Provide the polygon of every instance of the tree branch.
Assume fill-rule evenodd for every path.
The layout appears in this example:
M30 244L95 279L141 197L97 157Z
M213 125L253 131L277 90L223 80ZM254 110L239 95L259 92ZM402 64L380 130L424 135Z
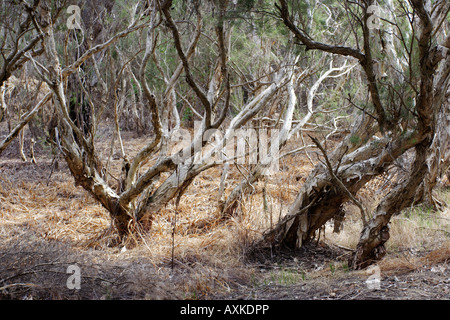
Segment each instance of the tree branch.
M308 135L314 143L321 151L325 159L326 166L330 175L331 176L333 181L344 191L351 200L360 210L363 221L364 227L367 223L367 218L366 211L364 207L361 202L356 199L353 195L346 187L342 181L337 177L333 170L333 168L330 162L326 152L322 145L321 144L318 139L309 135Z
M183 50L181 43L180 35L171 15L170 10L172 4L172 0L168 0L168 5L162 8L162 11L165 15L167 24L171 31L174 39L176 49L179 56L183 64L186 76L186 81L191 88L192 88L204 107L205 111L205 128L208 129L211 127L211 119L212 107L205 93L198 85L195 81L192 74L188 60ZM202 19L200 14L197 10L197 19L200 20Z
M362 63L365 59L365 55L360 51L356 49L350 47L342 46L334 46L312 40L311 38L307 36L293 23L291 18L289 14L288 6L286 0L279 0L281 6L274 4L280 12L282 18L285 25L294 33L295 37L305 45L307 50L319 50L331 53L347 56L351 56L357 59Z
M381 102L376 82L376 78L373 67L373 61L370 49L370 33L366 23L369 16L365 11L362 28L363 28L364 46L364 53L357 49L343 46L334 46L319 42L313 40L302 31L293 23L289 13L288 6L286 0L279 0L281 6L275 4L279 11L284 23L301 43L305 45L307 50L318 50L335 54L347 56L351 56L357 59L365 72L368 80L368 84L374 106L378 116L377 119L381 131L383 132L387 123L386 114Z
M6 148L20 132L23 128L34 116L52 97L53 96L53 92L48 92L39 102L21 121L11 132L0 144L0 155Z

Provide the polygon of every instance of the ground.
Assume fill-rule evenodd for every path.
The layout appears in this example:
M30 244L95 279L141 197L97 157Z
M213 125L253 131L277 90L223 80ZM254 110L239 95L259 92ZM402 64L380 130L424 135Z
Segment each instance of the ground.
M449 208L434 213L423 208L414 208L393 220L387 256L372 269L353 271L348 269L347 260L358 239L362 221L350 205L343 229L339 234L332 234L332 225L328 227L318 241L294 252L252 252L252 243L261 236L262 232L284 215L313 164L305 154L297 154L283 159L280 165L280 173L256 184L252 195L243 197L239 215L223 223L209 223L216 214L217 194L220 168L214 168L196 178L181 200L179 208L170 203L156 215L151 228L138 230L134 238L119 246L112 246L115 236L108 213L84 190L76 186L62 158L55 159L49 147L42 141L35 145L37 164L20 160L17 140L0 157L0 299L267 299L271 300L316 299L450 299L450 273ZM126 152L133 155L147 140L124 131L123 136ZM71 274L66 271L71 264L80 267L81 279L80 289L68 289ZM109 153L109 139L111 132L103 127L97 138L104 160ZM228 181L227 192L242 178L238 170L232 170ZM449 187L444 183L439 190L439 196L448 202L450 195ZM111 172L119 172L121 164L120 156L113 156ZM378 276L380 283L369 283L366 281ZM0 126L0 138L5 136L6 128ZM25 154L29 146L29 140L25 140Z

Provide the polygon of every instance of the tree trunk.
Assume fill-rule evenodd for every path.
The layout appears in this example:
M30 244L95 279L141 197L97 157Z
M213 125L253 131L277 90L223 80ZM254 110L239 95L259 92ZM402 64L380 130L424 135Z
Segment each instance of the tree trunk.
M286 87L288 99L287 106L282 118L283 122L279 133L276 137L277 141L275 146L278 146L278 152L282 148L293 135L301 130L317 110L314 110L313 101L316 95L318 89L322 82L336 72L342 72L332 77L338 77L347 74L354 66L348 67L346 61L342 67L333 67L333 63L330 64L330 68L321 75L311 87L308 92L307 103L308 112L293 129L292 124L294 111L297 104L297 98L294 87L300 85L293 80L297 77L295 73L299 71L294 69L289 69L288 74L289 81ZM265 159L264 159L257 164L249 176L244 178L232 191L226 200L222 208L222 218L229 217L233 215L238 206L239 200L242 194L248 192L252 184L257 181L264 175L265 171L264 163L270 163L274 161L279 161L278 155L271 154ZM289 54L285 61L288 61L288 65L294 65L300 57ZM303 80L307 78L311 73L313 68L302 71ZM274 143L272 137L272 143Z
M275 228L266 233L261 244L277 248L284 247L297 248L310 241L314 238L315 232L331 219L342 219L341 205L350 199L348 195L343 189L337 187L325 166L320 162L310 175L302 187L295 201L291 206L287 215L279 222ZM393 142L386 138L375 138L369 143L362 145L370 136L373 131L373 119L363 118L347 137L330 156L330 162L336 177L341 181L349 192L354 195L368 182L374 177L383 174L395 160L407 150L414 146L419 139L417 132L410 132L403 135ZM359 140L357 145L352 144ZM350 149L350 153L345 152Z
M449 146L450 134L450 101L448 100L443 104L437 117L437 127L433 142L430 147L427 163L428 171L422 183L417 191L415 203L423 203L435 210L443 209L446 204L442 202L433 195L433 191L438 182L446 173L450 166L450 150Z
M360 239L355 252L349 261L349 266L355 269L362 269L382 258L386 252L384 244L389 238L389 224L391 217L410 205L414 200L417 188L420 185L428 171L426 161L427 153L431 140L427 139L416 147L416 158L409 179L395 187L381 203L377 207L371 220L361 233Z

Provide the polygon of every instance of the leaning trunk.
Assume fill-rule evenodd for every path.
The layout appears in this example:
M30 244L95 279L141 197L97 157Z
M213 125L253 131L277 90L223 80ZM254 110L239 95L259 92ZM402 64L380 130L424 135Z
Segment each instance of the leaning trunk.
M287 247L292 248L301 247L303 243L310 241L314 236L316 231L329 220L341 214L340 206L349 199L347 194L342 190L335 188L325 166L319 163L310 174L299 192L296 199L289 209L288 213L276 226L265 235L263 242L275 247ZM354 161L361 160L366 160L378 153L385 144L377 141L362 147L369 139L373 133L374 127L373 119L366 116L362 116L345 140L339 145L329 157L333 167L337 168L341 164L341 169L346 167ZM356 171L359 167L354 166L348 170L341 171L348 178L343 180L347 188L356 193L372 176L371 172L364 177ZM346 153L346 159L347 163L343 162Z

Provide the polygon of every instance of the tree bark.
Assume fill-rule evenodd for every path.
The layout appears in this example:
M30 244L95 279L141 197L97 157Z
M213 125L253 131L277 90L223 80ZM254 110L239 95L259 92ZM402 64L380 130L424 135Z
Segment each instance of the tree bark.
M326 166L318 164L310 174L300 190L294 202L290 207L287 215L279 222L275 228L266 233L262 244L280 248L284 247L293 248L301 247L303 243L310 241L314 236L315 232L326 222L340 213L340 207L348 198L347 194L342 190L334 188ZM372 170L370 161L372 157L380 152L387 142L375 140L367 146L360 147L370 139L375 130L373 119L367 116L361 116L351 132L329 157L334 168L339 170L336 174L352 193L356 193L376 173ZM341 163L341 167L337 168L337 163ZM353 137L360 137L356 141Z
M349 266L355 269L362 269L382 258L386 254L386 250L384 244L389 238L389 224L391 217L410 205L414 200L417 188L423 180L427 172L427 167L426 160L431 139L427 139L415 147L416 153L416 157L411 174L405 182L395 187L377 207L371 220L366 227L362 230L359 242L353 255L349 261Z

